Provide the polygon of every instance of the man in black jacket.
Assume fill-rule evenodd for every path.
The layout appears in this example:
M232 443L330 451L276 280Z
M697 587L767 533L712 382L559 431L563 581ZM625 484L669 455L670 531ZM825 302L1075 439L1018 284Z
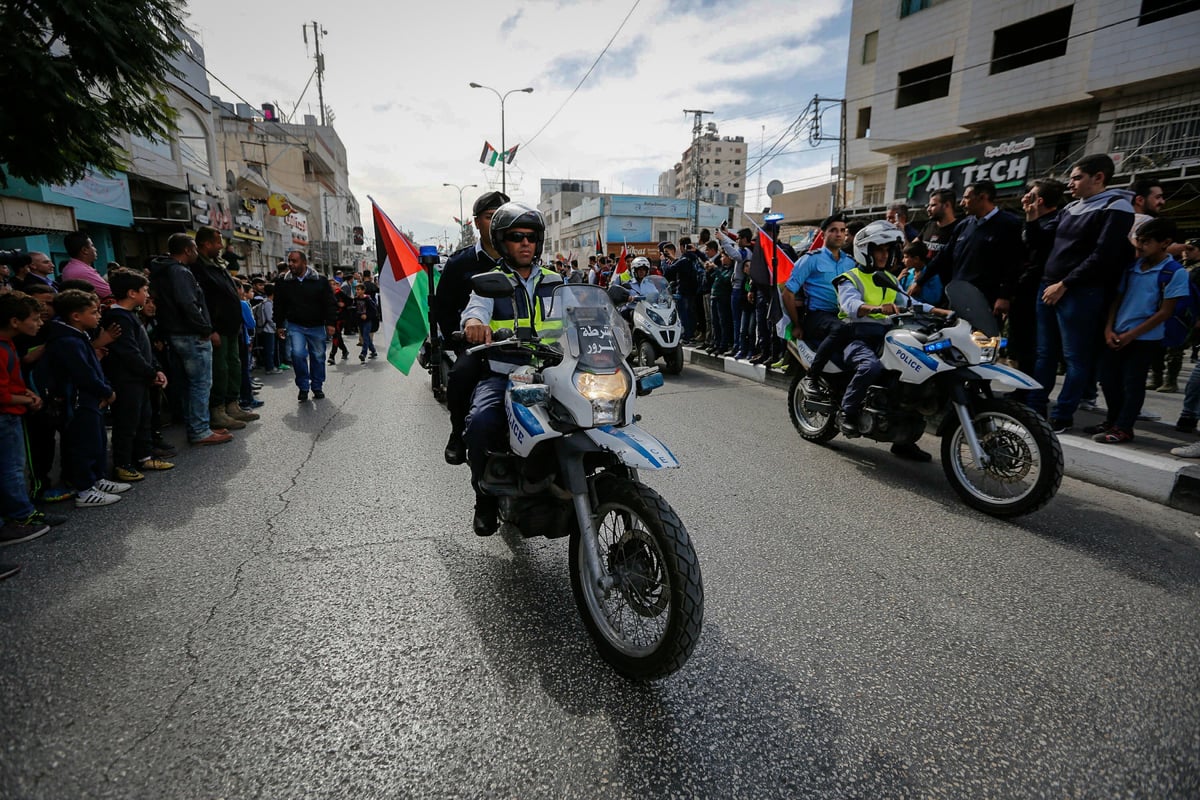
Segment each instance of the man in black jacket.
M326 377L325 364L325 348L327 337L333 334L338 311L328 280L307 265L307 257L302 251L294 250L287 255L288 273L275 284L274 320L279 338L289 340L299 402L307 401L310 387L314 399L324 399L323 385Z
M238 404L241 386L242 368L238 344L243 324L240 291L233 278L219 259L223 244L221 233L213 227L203 226L197 230L196 241L198 257L190 266L204 294L209 313L217 338L213 343L213 377L210 401L210 420L218 427L235 430L244 428L247 421L258 420L258 414L241 410Z
M159 328L167 337L181 365L185 384L184 415L189 441L197 445L221 444L233 438L224 430L214 431L211 427L209 404L212 386L212 345L219 335L214 332L203 293L189 266L198 256L196 244L188 234L176 233L168 239L169 258L155 257L150 264L150 288L156 304Z

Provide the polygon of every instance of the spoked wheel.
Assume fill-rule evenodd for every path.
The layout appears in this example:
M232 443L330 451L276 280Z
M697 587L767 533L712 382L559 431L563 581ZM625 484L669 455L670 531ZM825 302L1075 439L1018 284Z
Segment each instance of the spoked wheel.
M589 572L583 548L583 537L577 529L572 535L570 551L572 587L583 621L604 659L626 677L639 680L659 679L676 671L685 663L698 641L703 619L703 590L699 563L685 528L669 504L646 485L628 480L609 480L597 486L599 504L595 512L598 554L615 583L604 591Z
M1010 517L1028 513L1044 506L1057 492L1063 474L1063 458L1060 444L1046 421L1025 406L1003 400L987 399L974 402L973 425L983 451L989 456L989 463L985 466L975 462L961 425L954 423L942 440L942 467L953 488L967 504L976 509L995 516Z
M654 365L657 359L657 352L652 342L647 340L643 340L638 347L638 357L641 366L650 366Z
M834 402L828 382L822 377L817 379L825 391L825 397L820 400L831 408L827 413L807 407L805 403L805 395L802 385L805 373L801 372L792 379L788 394L789 402L789 415L794 426L804 439L816 443L825 443L837 435L836 413L833 409Z

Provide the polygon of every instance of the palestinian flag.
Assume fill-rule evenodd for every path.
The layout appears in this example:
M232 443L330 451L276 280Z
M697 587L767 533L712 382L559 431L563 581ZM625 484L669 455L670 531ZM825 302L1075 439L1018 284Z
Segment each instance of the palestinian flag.
M598 257L606 254L606 249L601 234L601 229L599 226L596 231L595 244L595 251Z
M786 253L781 248L777 254L778 260L775 266L773 278L776 286L783 285L790 277L795 265ZM776 253L775 243L770 235L760 227L758 231L759 246L764 256L768 270L772 267Z
M615 275L621 275L626 273L628 269L628 260L627 243L623 243L623 246L620 252L617 266L615 271Z
M407 376L429 332L429 281L427 272L419 262L416 249L372 199L376 244L381 312L380 335L386 342L386 359Z
M502 152L495 149L489 142L485 141L484 147L480 157L480 162L488 166L495 166L498 160L502 160L507 164L511 164L515 158L516 153L519 145L515 145L507 150Z

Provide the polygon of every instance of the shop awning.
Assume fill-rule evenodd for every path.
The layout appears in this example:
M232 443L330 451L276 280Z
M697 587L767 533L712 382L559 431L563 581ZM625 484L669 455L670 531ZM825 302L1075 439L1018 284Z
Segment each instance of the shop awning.
M0 196L0 236L17 236L73 232L78 229L74 211L71 207L46 203L14 197Z

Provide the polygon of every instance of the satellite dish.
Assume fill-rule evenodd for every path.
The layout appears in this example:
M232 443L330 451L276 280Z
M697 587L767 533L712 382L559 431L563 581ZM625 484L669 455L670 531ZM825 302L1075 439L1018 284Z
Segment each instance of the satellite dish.
M773 198L783 193L784 187L782 182L778 180L771 180L766 187L766 192L769 197Z

